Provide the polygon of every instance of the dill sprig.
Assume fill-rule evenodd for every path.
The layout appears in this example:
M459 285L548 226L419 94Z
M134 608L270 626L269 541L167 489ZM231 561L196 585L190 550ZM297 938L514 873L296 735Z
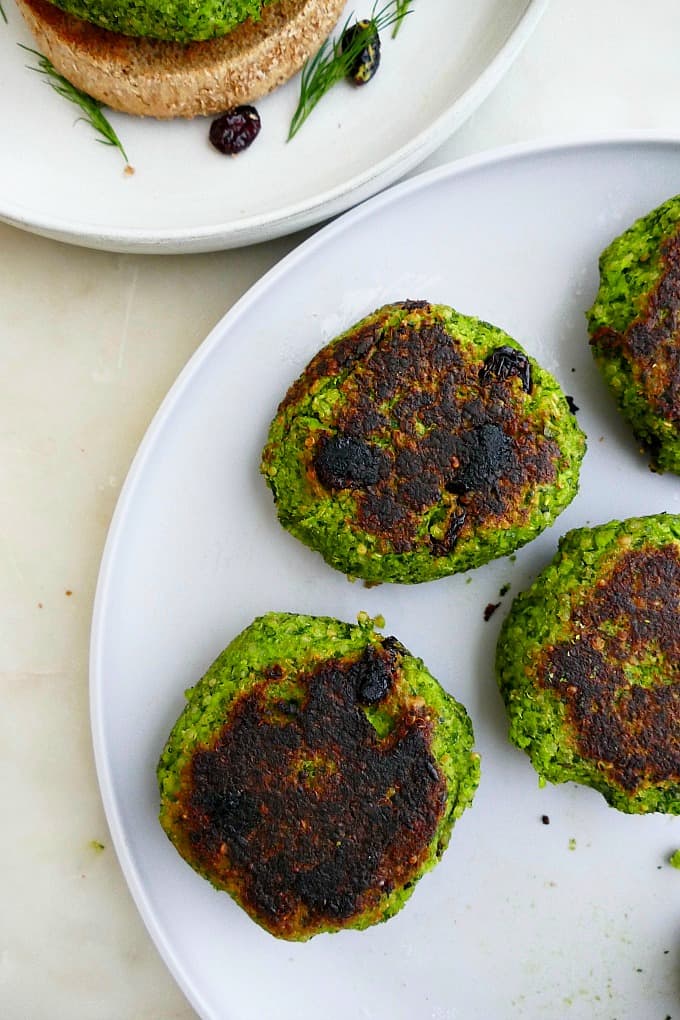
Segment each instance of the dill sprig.
M377 13L374 9L365 25L357 23L357 27L344 51L341 41L355 15L350 15L335 39L327 38L316 55L305 63L301 74L300 97L290 125L288 141L292 139L317 104L332 87L348 75L357 58L372 40L376 32L392 25L397 26L409 10L412 0L392 0Z
M0 3L0 16L5 23L6 25L8 22L7 17L4 10L1 1Z
M410 11L413 0L394 0L395 4L395 10L396 18L391 35L393 39L396 37L405 16Z
M44 55L29 47L19 44L24 49L35 56L38 60L38 67L27 65L29 69L37 72L45 77L48 83L59 95L78 106L83 111L83 115L75 121L85 120L101 137L96 139L99 143L115 147L120 151L127 164L128 158L124 148L114 129L102 111L102 103L77 88L57 72L50 60Z

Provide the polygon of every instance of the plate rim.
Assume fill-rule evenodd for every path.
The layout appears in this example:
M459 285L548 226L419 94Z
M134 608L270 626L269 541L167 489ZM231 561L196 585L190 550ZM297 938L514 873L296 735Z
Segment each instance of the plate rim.
M231 249L278 238L317 224L369 198L413 169L458 129L491 92L512 65L533 32L551 0L526 0L527 5L516 25L494 57L466 90L438 117L413 139L367 169L330 189L275 212L252 215L237 222L218 223L196 228L137 229L133 226L113 229L52 216L33 215L23 207L0 201L0 220L20 229L66 243L119 253L158 254L198 253Z
M107 602L116 553L129 510L147 461L154 451L157 440L193 378L225 334L231 332L240 318L266 291L318 248L332 242L335 236L351 229L364 218L412 193L427 189L444 179L455 179L491 167L570 152L641 145L651 148L673 146L680 150L680 132L660 132L649 128L606 133L569 135L544 140L506 145L438 166L390 187L358 206L352 208L302 242L253 283L212 328L181 370L154 414L133 457L114 508L103 549L97 578L90 629L89 670L90 727L97 781L114 850L136 908L156 949L182 993L203 1020L217 1020L168 942L151 906L143 883L132 857L113 788L113 777L105 749L102 685L102 654Z

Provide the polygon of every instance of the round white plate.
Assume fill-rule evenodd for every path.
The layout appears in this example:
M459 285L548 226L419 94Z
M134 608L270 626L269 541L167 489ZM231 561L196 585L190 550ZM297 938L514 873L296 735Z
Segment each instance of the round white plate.
M194 356L165 400L140 449L118 504L104 556L94 614L91 663L92 722L100 784L117 851L137 904L170 969L199 1013L210 1020L347 1020L558 1018L659 1019L678 1013L678 874L665 861L680 840L680 818L628 816L609 808L598 794L572 784L541 789L527 758L507 742L505 716L493 675L494 640L512 598L554 554L558 536L571 527L637 514L680 510L679 478L651 474L592 365L583 318L596 290L598 252L623 226L676 191L680 177L680 143L631 141L513 152L439 169L393 188L325 228L282 261L231 310ZM394 920L365 932L320 936L303 946L281 942L261 931L225 894L217 893L180 859L157 823L156 761L189 687L237 632L269 609L326 614L353 621L360 610L385 614L387 632L398 636L470 710L482 759L482 780L474 805L460 821L442 863L422 881L404 910ZM279 527L268 490L258 472L259 454L278 401L313 353L333 335L382 303L405 298L446 302L504 327L558 377L576 402L589 444L577 498L552 528L517 554L464 575L415 586L351 584ZM503 603L487 623L482 614L491 602Z
M385 31L381 71L364 90L340 83L322 100L293 141L285 142L299 92L298 77L256 104L264 126L254 146L234 160L220 155L208 144L209 119L167 123L109 114L136 173L126 176L120 152L97 143L89 124L75 123L79 110L55 94L41 77L26 68L36 60L16 44L34 45L12 0L2 0L10 24L0 23L0 90L7 99L0 107L0 220L58 239L114 251L161 252L198 252L235 247L287 234L335 215L384 188L418 164L462 124L507 69L538 20L548 0L416 0L395 41ZM355 10L362 17L372 9L369 1L365 7L349 3L340 23Z

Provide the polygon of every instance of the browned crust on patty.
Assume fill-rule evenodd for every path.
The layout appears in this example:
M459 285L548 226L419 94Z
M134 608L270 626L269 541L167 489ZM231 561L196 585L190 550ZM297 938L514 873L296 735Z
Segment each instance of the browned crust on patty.
M574 638L547 650L538 671L541 685L555 691L564 702L580 756L602 764L610 781L628 793L655 784L680 782L680 553L675 545L627 551L617 559L611 571L572 613ZM648 686L632 681L636 665L648 676L650 671L658 676L658 683Z
M273 696L271 689L285 673L275 663L268 668L266 678L238 697L230 708L229 720L210 746L195 752L185 768L177 804L173 838L181 854L220 887L228 890L266 929L284 938L345 925L356 917L379 912L381 899L417 876L446 808L447 786L431 752L433 720L422 699L407 697L400 685L399 644L388 638L381 650L371 647L358 656L330 660L295 678L296 697ZM380 739L361 706L393 698L403 705L390 735Z
M114 109L132 114L159 118L190 117L215 114L244 103L252 103L288 80L321 45L334 27L346 0L280 0L265 7L259 22L247 21L222 38L186 44L124 36L98 27L60 10L47 0L15 0L40 48L60 73L80 89Z
M535 486L554 482L560 453L558 443L545 437L527 421L525 405L531 387L528 357L519 351L510 351L518 362L520 375L490 372L491 356L483 363L463 353L426 302L404 302L400 307L420 313L417 323L408 319L384 329L395 305L340 341L321 350L289 391L279 411L296 404L318 379L343 375L339 388L345 398L333 421L333 433L318 429L304 453L310 483L329 493L351 487L356 502L358 526L400 554L410 552L422 544L422 514L441 501L443 509L442 538L431 540L433 554L445 556L454 548L459 536L492 520L499 528L520 524L528 515L524 495Z
M625 359L637 384L651 408L665 420L675 423L680 422L680 229L664 240L661 249L662 274L656 286L647 295L643 309L622 333L607 327L600 327L589 341L604 352L609 349Z

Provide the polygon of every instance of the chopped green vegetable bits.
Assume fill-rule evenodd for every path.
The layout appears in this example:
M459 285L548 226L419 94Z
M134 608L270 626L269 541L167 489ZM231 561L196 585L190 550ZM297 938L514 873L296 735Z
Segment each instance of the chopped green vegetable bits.
M178 42L202 41L224 35L249 18L259 19L264 6L277 0L146 0L142 3L138 0L53 0L59 8L67 12L108 30L130 36L148 37Z

